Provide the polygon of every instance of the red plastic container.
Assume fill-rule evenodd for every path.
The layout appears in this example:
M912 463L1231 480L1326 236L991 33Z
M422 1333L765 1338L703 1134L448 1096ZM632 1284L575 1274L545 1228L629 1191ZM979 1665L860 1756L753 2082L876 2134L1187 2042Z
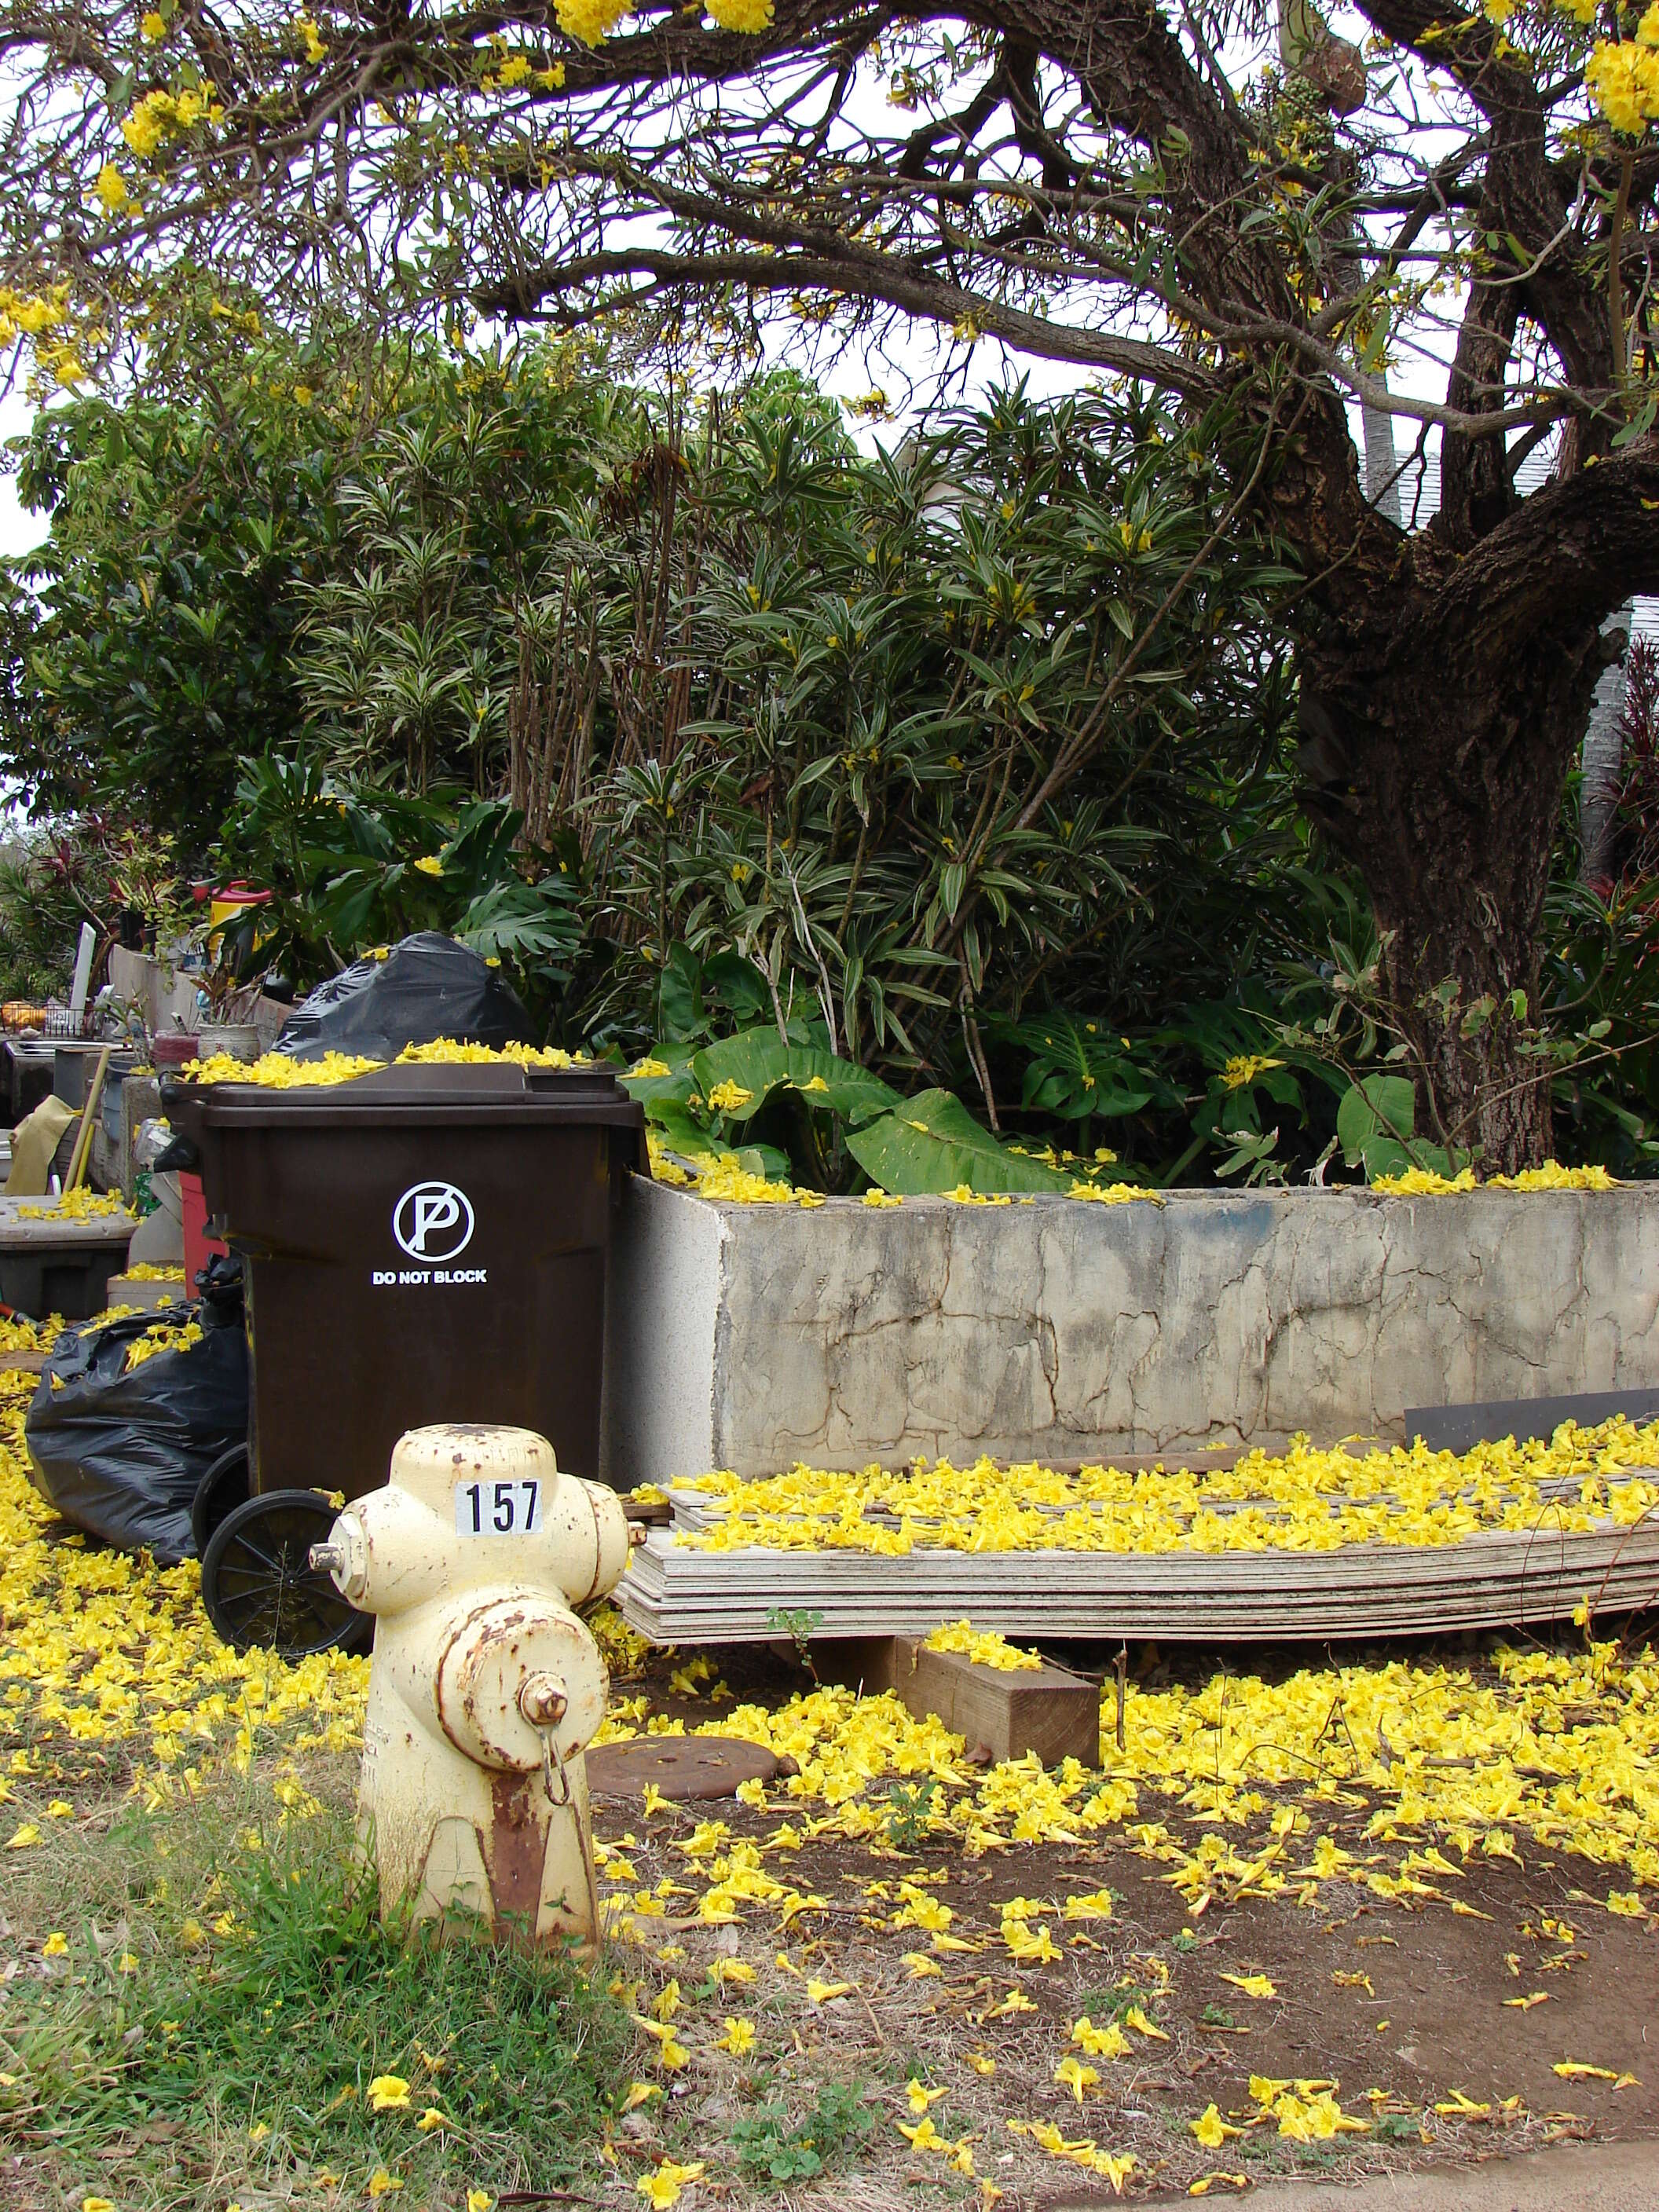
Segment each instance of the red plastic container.
M181 1200L185 1274L187 1294L193 1295L197 1278L214 1257L228 1256L228 1246L207 1234L208 1213L203 1181L199 1175L180 1170L178 1177Z

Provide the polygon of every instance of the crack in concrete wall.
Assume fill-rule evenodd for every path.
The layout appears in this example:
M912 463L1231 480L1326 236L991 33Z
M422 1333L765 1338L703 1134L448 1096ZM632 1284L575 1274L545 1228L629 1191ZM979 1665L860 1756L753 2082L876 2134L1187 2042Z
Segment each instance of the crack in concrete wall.
M623 1210L609 1343L607 1462L615 1478L661 1480L721 1463L750 1474L801 1459L842 1467L947 1450L1060 1458L1353 1434L1397 1435L1406 1405L1659 1384L1659 1189L1385 1199L1363 1190L1174 1193L1166 1202L1108 1208L1047 1198L992 1207L924 1200L884 1210L841 1200L811 1209L711 1206L658 1186L634 1184Z

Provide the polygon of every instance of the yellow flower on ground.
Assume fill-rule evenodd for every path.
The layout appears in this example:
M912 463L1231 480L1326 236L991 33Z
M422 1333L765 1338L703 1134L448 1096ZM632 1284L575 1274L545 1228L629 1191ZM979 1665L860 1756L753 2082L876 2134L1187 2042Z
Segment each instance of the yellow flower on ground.
M931 2105L948 2094L948 2089L945 2087L932 2089L927 2087L915 2075L907 2081L907 2096L911 2112L919 2117L926 2114Z
M112 2200L92 2195L82 2197L80 2212L115 2212L115 2207Z
M898 2132L906 2138L915 2151L947 2154L951 2147L947 2139L940 2136L931 2117L925 2116L914 2126L902 2122L896 2123Z
M724 2022L724 2034L716 2040L714 2047L733 2056L744 2056L753 2046L756 2040L756 2029L752 2021L741 2017L726 2016Z
M1098 2028L1086 2014L1073 2024L1069 2038L1090 2057L1114 2058L1127 2055L1133 2048L1119 2023L1114 2021Z
M429 2133L454 2124L436 2106L429 2106L422 2112L416 2124L417 2130L422 2133Z
M1191 2131L1200 2143L1208 2149L1218 2148L1227 2138L1241 2136L1243 2130L1223 2121L1215 2103L1212 2102L1198 2119L1188 2123Z
M1245 1975L1222 1973L1219 1978L1239 1990L1242 1993L1254 2000L1261 2001L1274 1997L1278 1994L1275 1984L1266 1974L1258 1972Z
M465 2204L465 2212L493 2212L494 2199L487 2191L470 2187L466 2193Z
M410 2082L403 2077L388 2074L377 2076L371 2080L367 2092L371 2110L375 2112L410 2109Z
M26 1823L18 1827L8 1841L7 1848L12 1850L22 1850L38 1846L42 1840L41 1832L36 1824Z
M815 2004L821 2004L854 1993L855 1984L849 1981L827 1982L813 1978L808 1979L805 1985L807 1996Z
M664 2094L660 2085L635 2080L630 2082L621 2107L624 2115L653 2099L660 2099Z
M1099 2085L1100 2076L1097 2069L1085 2063L1073 2055L1067 2055L1060 2061L1054 2069L1054 2079L1058 2084L1069 2089L1080 2105L1083 2101L1085 2091Z
M665 2158L653 2172L639 2178L635 2185L637 2190L658 2212L665 2212L677 2203L684 2187L699 2179L706 2170L706 2163L700 2160L683 2165Z
M52 1959L68 1955L70 1948L66 1936L62 1931L53 1931L48 1935L43 1948L42 1957Z
M402 2179L392 2176L386 2167L381 2166L375 2169L368 2184L368 2193L371 2199L378 2199L388 2194L401 2191L404 2185Z

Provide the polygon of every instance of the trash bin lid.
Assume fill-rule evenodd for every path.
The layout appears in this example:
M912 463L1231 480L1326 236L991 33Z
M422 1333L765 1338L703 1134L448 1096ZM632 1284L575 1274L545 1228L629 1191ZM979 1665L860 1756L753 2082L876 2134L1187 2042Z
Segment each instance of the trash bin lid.
M287 1089L252 1084L179 1084L175 1112L192 1135L202 1130L263 1127L353 1127L440 1126L461 1121L477 1124L595 1123L643 1131L643 1109L626 1094L608 1066L543 1067L513 1061L398 1063L331 1085L300 1085Z

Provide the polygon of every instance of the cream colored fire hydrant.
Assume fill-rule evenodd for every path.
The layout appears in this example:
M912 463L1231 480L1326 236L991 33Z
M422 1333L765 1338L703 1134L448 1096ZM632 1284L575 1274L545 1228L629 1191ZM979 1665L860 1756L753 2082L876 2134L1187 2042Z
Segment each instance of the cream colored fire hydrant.
M356 1607L377 1616L360 1790L360 1827L377 1861L383 1905L407 1900L418 1917L463 1914L497 1933L546 1946L563 1939L592 1945L599 1929L583 1753L605 1714L609 1677L594 1639L571 1607L612 1589L628 1562L630 1531L617 1497L606 1487L560 1474L547 1440L516 1428L441 1425L406 1432L393 1452L389 1484L348 1505L310 1559Z

